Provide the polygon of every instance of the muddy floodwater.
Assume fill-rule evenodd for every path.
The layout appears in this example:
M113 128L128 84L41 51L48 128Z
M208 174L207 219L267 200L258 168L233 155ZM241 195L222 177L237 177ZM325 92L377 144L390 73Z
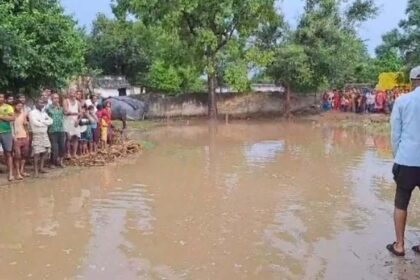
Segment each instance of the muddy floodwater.
M392 258L384 246L394 240L392 216L394 189L391 172L392 160L388 136L372 135L356 129L337 129L305 123L262 122L236 122L215 127L203 122L159 127L149 132L132 135L154 144L152 148L130 161L108 167L87 169L69 176L0 188L0 279L53 279L125 280L138 279L328 279L420 279L420 257L408 252L404 259ZM420 194L415 192L410 208L406 248L420 242Z

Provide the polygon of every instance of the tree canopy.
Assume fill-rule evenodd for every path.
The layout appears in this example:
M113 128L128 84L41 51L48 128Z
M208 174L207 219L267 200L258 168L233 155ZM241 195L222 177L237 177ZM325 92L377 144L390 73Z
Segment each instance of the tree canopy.
M355 1L342 12L342 1L330 0L307 0L305 7L305 11L300 20L296 29L291 31L286 43L277 44L277 60L267 70L276 81L287 82L292 89L314 91L327 87L341 87L348 82L358 82L365 78L362 74L363 70L370 61L367 50L363 42L357 35L356 26L362 21L372 16L377 12L371 1ZM299 67L302 69L288 69L292 73L297 73L295 80L287 74L287 69L278 69L285 54L285 50L290 50L292 45L295 51L287 54L287 59L294 60L289 56L296 55L295 59L301 63L282 67ZM299 76L305 72L304 79Z
M217 75L217 70L226 54L226 50L232 50L239 54L251 48L249 40L259 27L277 18L273 0L210 0L206 1L194 0L189 1L177 0L172 1L160 0L153 1L143 0L116 0L114 11L118 18L125 19L130 13L147 26L161 28L162 32L174 37L188 53L194 64L200 71L206 74L208 81L209 105L209 116L214 118L217 114L216 96L215 92ZM228 80L240 80L247 71L247 62L238 57L231 70L222 71ZM252 58L242 54L242 58Z
M93 21L91 31L87 33L78 29L75 20L65 14L58 0L36 1L35 0L0 1L0 89L31 92L44 87L58 88L66 86L73 77L91 71L105 75L125 75L131 83L168 94L183 94L207 90L209 97L209 114L214 117L217 113L216 100L216 86L226 86L243 93L251 88L250 72L254 74L254 80L273 81L286 86L288 90L298 92L311 92L357 82L375 82L380 73L407 69L420 63L420 1L409 0L406 19L402 20L399 26L383 36L383 42L376 50L376 57L369 56L365 43L358 35L358 29L363 22L375 16L378 11L375 0L306 0L303 13L294 28L285 21L281 13L282 3L274 0L224 0L220 1L182 0L114 0L112 6L115 18L109 18L101 14Z
M40 1L32 1L16 0L14 1L0 1L0 8L0 61L0 88L16 91L32 92L44 87L58 88L66 85L73 76L83 72L84 65L85 44L80 31L76 27L76 22L69 16L65 15L60 3L56 0Z
M151 63L150 59L151 55L151 43L147 41L150 37L146 28L139 23L135 23L126 21L121 21L107 18L104 14L99 14L93 23L91 35L87 37L88 44L87 61L89 66L94 69L100 69L102 74L111 75L125 75L130 82L140 84L144 82L146 76Z

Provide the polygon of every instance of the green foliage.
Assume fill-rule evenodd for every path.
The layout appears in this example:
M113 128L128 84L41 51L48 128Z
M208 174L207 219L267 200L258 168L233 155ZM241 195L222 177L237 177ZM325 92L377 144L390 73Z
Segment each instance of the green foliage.
M229 64L225 72L225 80L229 86L230 85L235 91L242 92L244 92L250 90L250 86L251 86L250 82L247 76L248 76L248 66L245 61L240 61L242 62Z
M372 1L353 1L343 15L341 11L341 1L335 0L307 0L304 13L300 20L297 28L289 33L286 44L279 44L275 63L267 70L276 80L289 82L292 89L312 91L316 91L328 87L341 87L350 82L365 82L369 57L364 43L357 35L355 28L360 22L376 14L376 7L371 5ZM285 63L291 67L290 72L281 63ZM299 61L294 64L292 56Z
M396 51L391 50L385 53L384 53L378 57L375 61L375 63L381 73L384 72L397 72L401 70L403 66L403 61L401 57Z
M179 42L183 49L187 51L192 64L201 72L207 74L210 85L214 84L217 72L222 73L228 73L227 80L240 88L244 86L245 63L242 59L233 67L240 72L234 74L232 70L218 71L226 56L225 47L232 42L237 42L236 47L240 46L239 56L237 52L234 57L245 58L244 53L248 47L244 42L257 32L261 26L277 18L274 6L275 0L209 0L205 1L199 0L175 0L171 1L161 0L115 0L114 13L121 19L125 19L129 13L147 26L161 29L166 36L174 36ZM213 88L209 86L211 114L217 112Z
M266 72L268 71L260 71L258 72L252 76L251 81L251 83L255 83L268 84L274 83L274 81L272 77Z
M402 32L400 43L400 47L405 56L405 62L409 68L416 66L420 64L420 7L420 2L417 0L409 0L406 12L407 14L407 19L401 21L400 25Z
M93 24L92 34L88 37L89 47L87 54L87 60L90 67L94 69L100 69L104 75L123 75L127 77L130 82L134 84L139 83L144 83L150 64L151 49L148 41L150 33L141 23L136 23L120 20L108 19L105 15L99 14Z
M76 24L71 17L65 15L58 1L54 0L44 1L31 1L17 0L15 1L4 1L0 2L0 55L0 88L18 91L32 92L44 87L60 88L66 85L72 77L84 71L84 59L85 45L82 35L76 28Z
M406 72L413 67L420 65L420 2L416 0L409 0L406 12L407 18L401 21L399 25L400 29L395 29L390 32L383 35L382 40L382 44L375 50L379 60L383 60L385 57L385 65L390 69L395 69L402 70Z
M403 56L402 55L400 48L401 44L402 36L399 30L395 29L387 33L382 36L382 44L376 48L375 52L376 52L377 57L385 56L389 53L394 53L399 56Z
M151 67L148 76L148 84L153 88L169 93L176 93L180 92L181 88L181 79L178 73L174 67L170 65L165 64L165 62L161 61L155 61Z
M201 74L197 68L189 65L184 65L186 66L179 66L177 67L178 73L181 79L181 83L180 87L181 89L181 93L200 93L205 92L205 83L200 77Z
M295 91L304 91L310 89L314 74L311 68L310 59L307 55L303 46L291 43L282 45L277 49L274 62L268 69L268 74L274 78L276 82Z
M378 8L375 4L375 0L356 0L356 1L352 3L346 12L346 18L348 23L351 24L355 24L363 22L370 19L372 16L377 14L378 12Z
M408 75L406 75L411 68L420 65L420 2L416 0L409 0L406 12L407 18L401 21L398 29L395 29L387 33L382 36L382 44L376 48L377 59L375 61L375 73L388 72L401 72L405 74L398 77L399 82L408 82Z
M129 21L123 18L117 19L111 19L107 18L103 15L99 15L94 22L92 34L88 37L89 47L87 55L89 66L94 69L100 69L104 75L125 75L132 84L139 84L157 91L161 91L170 94L175 94L187 92L202 91L202 84L199 78L201 73L193 67L188 53L175 34L168 34L163 32L162 28L155 26L146 27L141 21Z

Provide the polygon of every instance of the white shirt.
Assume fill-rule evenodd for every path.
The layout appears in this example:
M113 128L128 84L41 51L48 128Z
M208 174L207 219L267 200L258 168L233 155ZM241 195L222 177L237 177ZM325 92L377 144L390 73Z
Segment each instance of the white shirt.
M375 99L376 97L373 93L369 92L366 96L366 102L368 105L372 105L375 104Z
M29 121L32 133L47 133L48 129L49 126L52 125L53 121L48 115L45 111L39 111L39 110L35 108L29 114Z
M420 167L420 91L420 87L418 87L412 92L402 96L397 99L394 105L391 116L391 127L392 145L396 164L412 167Z
M98 102L94 103L90 100L92 99L88 99L85 101L85 105L88 107L92 105L94 108L94 113L98 112L97 111L97 108Z

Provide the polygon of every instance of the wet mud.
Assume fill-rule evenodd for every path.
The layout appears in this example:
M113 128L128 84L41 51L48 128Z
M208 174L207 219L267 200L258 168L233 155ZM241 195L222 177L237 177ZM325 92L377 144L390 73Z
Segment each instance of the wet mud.
M132 136L154 144L154 148L145 151L136 159L116 165L75 171L68 175L0 188L0 279L289 279L420 279L420 257L408 252L404 259L392 258L385 249L385 245L394 239L392 217L394 188L391 172L392 158L388 136L371 134L356 128L341 129L304 123L288 123L263 121L213 125L196 121L186 125L164 126ZM411 203L407 236L407 248L420 242L420 201L416 192Z

